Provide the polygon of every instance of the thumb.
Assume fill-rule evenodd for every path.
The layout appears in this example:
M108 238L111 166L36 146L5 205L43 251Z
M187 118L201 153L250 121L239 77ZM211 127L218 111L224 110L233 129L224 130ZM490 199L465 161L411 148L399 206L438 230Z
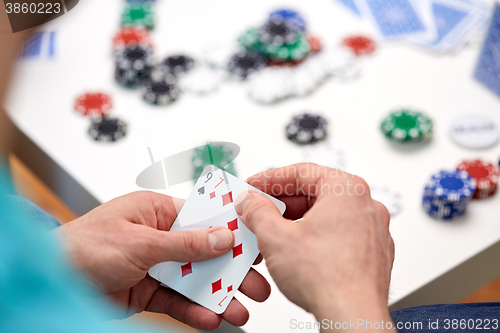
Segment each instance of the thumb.
M283 233L287 220L282 217L277 207L266 197L254 191L244 191L236 198L235 205L235 209L241 220L247 227L251 231L256 235L260 246L264 246L269 241L276 240Z
M213 228L190 231L168 232L151 229L155 234L152 241L153 246L148 251L148 256L153 262L149 263L151 266L164 261L193 262L208 260L218 257L230 251L234 245L234 235L231 230L224 228Z

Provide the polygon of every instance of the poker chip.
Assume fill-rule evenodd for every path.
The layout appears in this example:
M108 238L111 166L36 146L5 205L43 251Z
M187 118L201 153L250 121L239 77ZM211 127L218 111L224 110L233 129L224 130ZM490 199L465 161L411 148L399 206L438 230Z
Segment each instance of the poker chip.
M113 38L113 46L118 47L143 44L151 46L151 43L148 30L141 27L124 27L117 32Z
M393 112L384 119L381 124L381 130L385 136L395 141L402 142L415 141L419 141L431 138L433 128L433 124L431 119L421 112L417 112L405 109Z
M198 147L194 150L192 159L192 163L194 170L194 180L198 179L205 167L209 165L213 165L235 176L237 175L236 171L233 161L235 157L235 153L228 147L224 145L210 144L210 147L206 146Z
M321 51L320 53L311 56L310 58L314 58L318 60L321 64L321 65L328 74L328 75L339 76L343 76L345 72L349 70L349 68L353 67L357 62L353 54L345 48L341 47L331 47Z
M470 200L473 196L476 189L476 181L467 172L459 170L443 170L433 175L432 175L426 186L430 189L431 195L442 202L461 202Z
M319 77L316 72L311 70L313 65L306 63L302 65L295 68L291 71L291 81L292 85L290 93L291 96L306 96L310 94L317 89L317 88L322 81L324 77Z
M314 115L309 113L305 113L294 117L286 127L286 132L287 138L291 141L301 145L309 144L318 142L325 139L327 135L327 121L322 117L318 115Z
M186 55L174 55L166 58L160 63L159 67L161 71L165 74L179 75L187 72L191 70L195 65L194 59Z
M197 94L207 94L212 92L218 89L223 78L221 70L210 68L207 66L201 66L199 65L181 77L179 79L179 86L183 92L189 92Z
M88 132L91 138L97 141L104 142L113 142L119 140L125 136L127 132L127 126L125 122L117 118L102 117L104 118L93 119Z
M133 88L138 86L150 76L153 64L153 53L151 47L143 45L132 45L117 48L115 51L115 61L116 65L115 74L115 78L117 82L126 87Z
M313 163L335 169L342 169L345 163L344 154L343 150L336 149L331 146L327 143L316 143L308 146L304 150L303 162Z
M85 116L93 115L104 116L109 112L112 107L111 97L107 94L99 92L93 93L86 93L81 95L76 98L75 105L75 110L79 112Z
M154 13L150 4L148 3L141 3L135 2L133 3L128 3L124 9L121 16L121 26L125 27L132 26L141 26L151 31L154 27Z
M476 181L466 171L458 170L442 170L432 176L425 187L422 201L422 205L425 212L430 216L437 219L450 220L465 214L467 206L476 191Z
M248 88L248 93L250 98L257 102L265 104L271 104L289 97L292 92L292 86L291 77L292 79L291 69L286 67L267 67L249 77Z
M471 149L482 149L491 147L498 143L500 136L500 132L497 123L492 119L484 115L478 114L467 114L463 115L457 116L451 121L449 129L449 136L455 143L463 147Z
M465 171L475 180L477 189L476 190L473 197L475 199L482 199L491 197L495 194L497 190L498 182L500 175L499 168L491 163L478 159L473 160L466 160L462 162L457 166L457 170Z
M274 17L268 21L259 29L259 33L260 41L266 44L277 46L287 45L292 44L296 42L300 34L299 29L294 24L287 20L278 17Z
M395 216L401 211L402 207L402 202L401 195L397 192L391 190L387 187L374 186L370 186L370 191L372 199L381 202L388 210L391 216Z
M166 105L171 103L177 100L181 93L180 89L179 89L173 76L166 76L164 77L156 78L152 78L144 83L141 89L143 100L150 104L157 105Z
M269 20L273 21L276 20L280 20L285 21L293 25L298 29L303 32L307 31L306 30L306 23L305 21L299 13L293 10L287 9L280 9L274 11L270 13L269 18Z
M375 42L371 39L367 37L363 36L351 36L343 39L342 44L348 48L357 56L372 54L376 50L376 46Z
M264 57L256 52L250 51L248 50L239 52L232 56L229 61L227 67L230 73L234 76L240 79L246 79L249 75L258 71L266 66L266 61Z

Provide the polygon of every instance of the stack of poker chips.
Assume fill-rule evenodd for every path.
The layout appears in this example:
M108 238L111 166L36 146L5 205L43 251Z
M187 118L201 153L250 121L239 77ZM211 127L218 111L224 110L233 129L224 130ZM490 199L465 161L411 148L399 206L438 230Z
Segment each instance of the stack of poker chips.
M244 51L239 52L230 59L228 66L228 70L237 77L244 79L250 74L259 70L268 65L297 64L303 60L313 51L317 52L322 48L319 39L306 35L306 24L303 18L297 12L287 9L283 9L272 12L265 23L261 26L248 29L238 39L239 44L243 47Z
M96 141L103 142L114 142L123 138L127 133L127 124L121 119L108 116L113 104L110 95L102 92L88 92L80 95L76 98L74 107L76 111L91 119L91 124L88 131L89 136Z
M472 198L476 190L476 181L466 171L458 170L443 170L433 175L425 187L424 191L422 204L425 212L430 216L436 219L447 220L451 220L464 215L468 204Z
M477 188L474 194L473 199L483 199L492 197L496 193L498 185L499 176L500 176L499 168L491 163L484 161L480 159L475 159L471 160L465 160L458 165L457 170L466 171L474 180L475 178Z

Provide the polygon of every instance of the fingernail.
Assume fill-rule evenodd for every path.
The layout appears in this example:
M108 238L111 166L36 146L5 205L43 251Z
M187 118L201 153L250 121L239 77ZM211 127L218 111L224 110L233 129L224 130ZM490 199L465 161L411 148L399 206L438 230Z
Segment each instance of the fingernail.
M250 191L245 191L241 193L240 193L236 199L235 204L235 209L238 215L243 215L244 212L246 208L250 202L253 198L253 196Z
M218 229L210 233L209 234L209 242L212 249L218 251L226 249L230 246L233 237L232 233L229 229L223 228L222 229Z

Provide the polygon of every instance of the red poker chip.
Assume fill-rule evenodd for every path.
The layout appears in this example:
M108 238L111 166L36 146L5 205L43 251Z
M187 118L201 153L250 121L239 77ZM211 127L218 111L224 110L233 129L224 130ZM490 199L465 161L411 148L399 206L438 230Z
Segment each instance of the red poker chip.
M473 198L477 199L481 199L486 198L493 196L496 192L498 186L498 182L500 175L500 171L496 166L492 164L479 159L474 160L466 160L459 164L457 168L458 170L462 170L467 172L470 176L476 180L477 185L477 189L473 197Z
M97 92L95 93L86 93L81 95L76 99L75 104L75 110L86 116L93 115L104 116L108 113L112 106L111 96L103 93Z
M291 67L295 67L299 65L303 62L305 58L304 59L292 61L280 61L269 59L267 63L268 66L278 66L282 67L284 66Z
M372 53L376 50L376 46L375 42L371 39L367 37L363 36L352 36L345 38L342 42L342 44L347 47L357 56L367 55Z
M309 35L307 38L310 48L310 52L312 53L316 53L321 51L322 47L322 44L319 38L315 37L316 36Z
M151 43L148 30L144 28L140 27L123 27L120 31L116 33L113 39L113 43L114 47L132 45L144 44L151 45Z

